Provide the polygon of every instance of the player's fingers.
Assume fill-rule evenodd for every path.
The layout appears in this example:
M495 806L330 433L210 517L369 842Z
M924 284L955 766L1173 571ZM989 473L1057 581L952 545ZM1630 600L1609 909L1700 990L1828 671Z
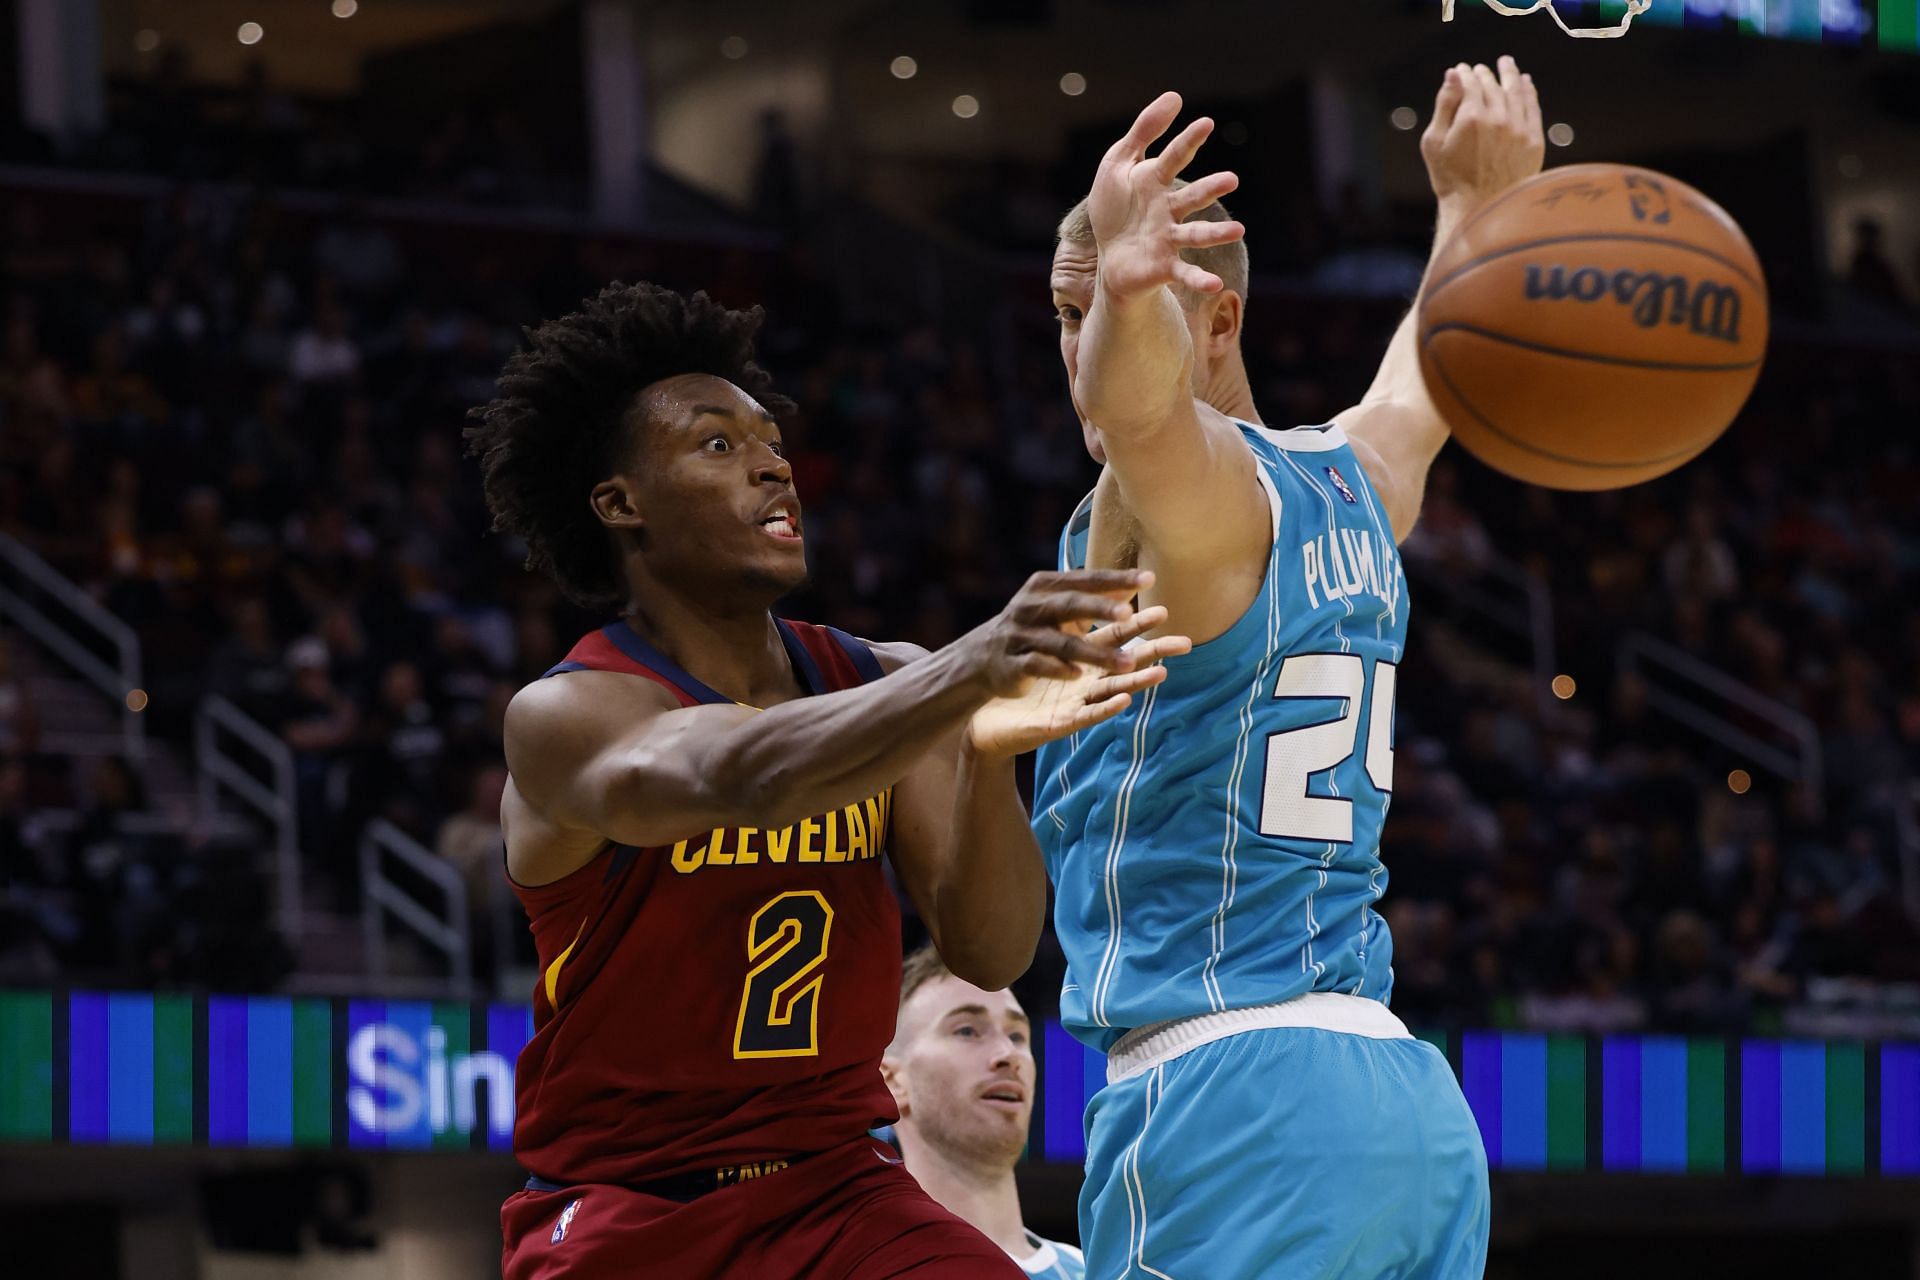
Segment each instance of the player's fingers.
M1147 146L1162 135L1177 116L1183 101L1178 93L1169 91L1159 96L1138 115L1126 134L1111 148L1109 154L1120 154L1135 160L1143 159Z
M1215 125L1210 117L1200 117L1187 125L1156 157L1154 163L1160 181L1169 184L1190 164Z
M1175 280L1183 286L1198 293L1209 294L1220 292L1225 285L1220 276L1181 260L1175 263L1173 273Z
M1059 571L1041 571L1031 575L1023 590L1036 593L1064 590L1076 590L1127 598L1152 585L1154 578L1153 571L1137 569L1074 569Z
M1170 230L1170 239L1177 245L1188 248L1213 247L1242 240L1245 235L1245 226L1239 222L1230 220L1218 222L1199 220L1177 224Z
M1162 683L1167 675L1166 667L1152 666L1096 680L1089 685L1082 701L1090 706L1116 696L1140 691Z
M1480 86L1480 101L1489 118L1496 122L1504 121L1507 113L1506 99L1500 88L1500 83L1492 69L1483 64L1475 64L1472 71Z
M1177 656L1190 652L1193 648L1191 638L1183 635L1157 637L1134 646L1137 660L1142 663L1155 662L1168 657Z
M1501 55L1497 60L1495 70L1499 84L1504 94L1511 96L1521 84L1521 73L1514 58L1510 55Z
M1221 171L1206 176L1173 191L1169 196L1169 207L1175 219L1184 219L1189 215L1237 189L1239 182L1237 175L1230 171Z
M1538 91L1530 74L1523 74L1519 98L1521 106L1521 125L1530 141L1541 141L1544 146L1543 116Z
M1469 64L1461 63L1456 66L1455 73L1461 89L1462 99L1451 126L1455 129L1478 118L1484 117L1485 111L1484 96L1485 88Z
M1017 668L1022 675L1038 679L1069 680L1076 678L1079 673L1078 668L1069 662L1054 655L1038 652L1028 652L1019 658Z
M1055 629L1040 629L1029 633L1023 638L1022 647L1027 651L1049 654L1070 663L1084 664L1109 673L1134 670L1138 664L1133 654L1125 648L1118 649L1094 643L1090 640ZM1072 675L1080 674L1076 668Z
M1110 719L1124 711L1131 704L1131 696L1126 693L1121 693L1100 703L1087 705L1077 709L1072 719L1064 731L1069 733L1081 731Z
M1455 116L1464 100L1465 93L1458 67L1449 67L1446 72L1436 96L1434 112L1426 132L1427 137L1436 141L1443 138L1452 125Z
M1015 621L1026 626L1050 626L1079 621L1099 621L1120 622L1132 617L1133 610L1128 602L1108 594L1062 590L1028 596L1016 604L1012 612Z
M1115 647L1128 642L1144 632L1162 625L1168 617L1166 606L1153 606L1135 612L1131 617L1095 632L1095 641Z

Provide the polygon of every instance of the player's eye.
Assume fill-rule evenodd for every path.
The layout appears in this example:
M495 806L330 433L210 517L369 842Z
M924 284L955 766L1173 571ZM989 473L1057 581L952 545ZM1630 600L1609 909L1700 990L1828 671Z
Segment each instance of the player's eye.
M703 443L703 450L714 452L726 452L731 450L731 443L724 435L717 435L707 439Z
M784 458L784 446L782 442L778 441L770 441L768 444L769 449L777 456Z
M1010 1038L1013 1043L1019 1045L1025 1045L1028 1041L1028 1037L1026 1033L1022 1032L1015 1032L1011 1034Z
M954 1035L969 1038L976 1038L978 1034L977 1028L970 1025L963 1024L954 1028Z
M1057 318L1062 325L1078 325L1083 318L1082 310L1076 306L1068 304L1057 308Z

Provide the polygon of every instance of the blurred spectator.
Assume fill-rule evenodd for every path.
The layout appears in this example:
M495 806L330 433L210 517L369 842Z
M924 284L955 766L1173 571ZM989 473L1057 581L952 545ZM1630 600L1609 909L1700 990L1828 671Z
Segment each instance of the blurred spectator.
M1902 304L1904 299L1897 273L1885 254L1882 223L1871 217L1860 217L1853 223L1854 243L1846 278L1849 284L1858 291L1877 300L1896 305Z
M260 596L244 596L230 609L232 632L211 650L207 663L206 683L209 693L226 698L255 719L272 720L286 703L290 692L287 658L277 640L267 602Z
M468 887L469 903L482 905L490 900L494 880L504 873L503 846L500 825L500 807L507 776L503 766L491 765L476 772L471 779L464 807L448 817L441 825L433 845L438 855L459 870Z
M300 383L339 383L350 379L358 372L360 364L359 348L347 333L347 319L344 309L336 304L325 304L317 310L312 324L295 334L288 353L288 371Z

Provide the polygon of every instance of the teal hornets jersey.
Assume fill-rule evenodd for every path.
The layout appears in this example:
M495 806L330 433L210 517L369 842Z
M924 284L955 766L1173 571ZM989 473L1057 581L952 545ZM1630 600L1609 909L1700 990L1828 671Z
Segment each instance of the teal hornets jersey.
M1392 787L1394 698L1407 627L1407 581L1381 504L1338 425L1277 430L1240 423L1272 507L1274 536L1261 589L1243 616L1225 633L1168 662L1165 682L1137 696L1124 714L1040 750L1036 765L1034 824L1056 891L1055 926L1069 965L1061 1000L1063 1020L1077 1037L1103 1051L1128 1030L1172 1019L1280 1002L1313 990L1388 1000L1392 981L1390 935L1374 906L1388 884L1378 845ZM1061 540L1061 568L1084 567L1092 497L1075 514Z
M1050 1280L1085 1280L1086 1266L1082 1252L1073 1246L1046 1240L1028 1229L1025 1234L1035 1251L1031 1256L1016 1261L1025 1274Z

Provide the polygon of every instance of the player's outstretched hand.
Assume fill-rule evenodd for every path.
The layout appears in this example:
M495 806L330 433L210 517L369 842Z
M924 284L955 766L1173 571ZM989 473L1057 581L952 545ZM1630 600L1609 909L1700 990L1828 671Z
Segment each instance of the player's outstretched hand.
M1541 172L1545 144L1539 98L1530 75L1521 72L1512 56L1502 55L1496 71L1483 64L1472 66L1462 63L1448 69L1436 98L1434 113L1420 143L1434 193L1442 205L1454 204L1456 213L1466 213L1515 184Z
M1154 581L1150 570L1082 570L1034 573L997 616L955 641L963 660L992 696L1020 696L1036 678L1072 678L1083 663L1108 673L1131 671L1136 657L1089 634L1096 626L1124 624L1135 616L1130 601Z
M1164 607L1155 605L1085 636L1086 643L1130 662L1131 669L1109 674L1102 666L1076 662L1073 674L1029 680L1023 693L995 698L975 712L968 732L974 749L984 755L1009 758L1117 716L1129 706L1133 694L1162 682L1167 673L1160 660L1191 651L1192 641L1185 635L1166 635L1140 640L1143 633L1163 625L1168 614Z
M1108 150L1099 166L1089 198L1089 214L1099 254L1099 289L1111 296L1132 298L1175 282L1200 293L1217 293L1224 285L1218 276L1179 257L1181 248L1211 247L1242 239L1245 227L1235 221L1185 223L1182 219L1237 188L1238 179L1232 172L1216 172L1177 189L1173 184L1214 128L1211 118L1197 118L1150 160L1145 149L1165 134L1180 111L1182 98L1171 91L1160 96L1141 113L1127 133Z

